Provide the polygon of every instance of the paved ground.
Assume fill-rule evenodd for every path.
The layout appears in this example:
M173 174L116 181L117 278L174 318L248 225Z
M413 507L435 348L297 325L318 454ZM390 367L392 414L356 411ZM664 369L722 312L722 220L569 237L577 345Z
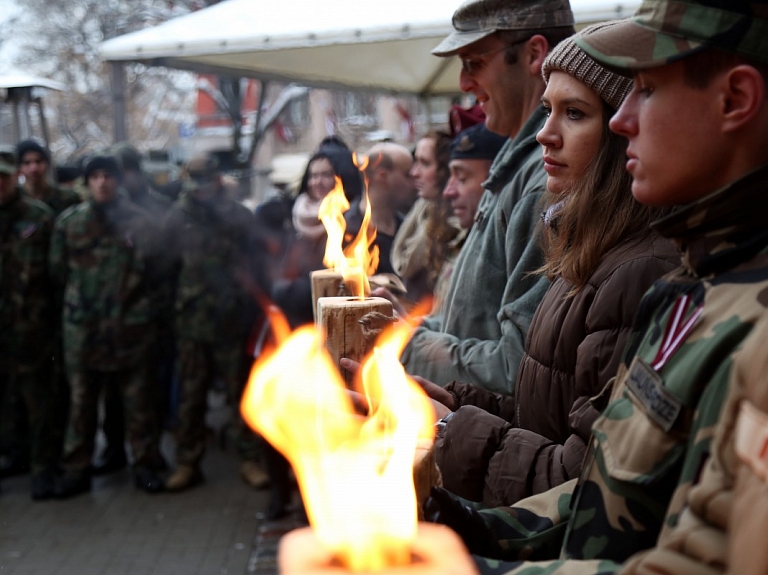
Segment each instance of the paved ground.
M3 480L0 494L0 575L268 575L276 573L275 552L280 536L300 523L292 518L267 524L259 517L270 499L267 491L254 491L241 481L238 474L239 463L232 449L225 451L217 441L211 441L203 466L206 483L185 493L149 495L135 489L129 471L94 479L92 492L66 501L33 502L29 495L29 476L22 476ZM219 402L208 421L220 433L226 423L227 411ZM172 462L173 444L167 435L162 446L167 459Z

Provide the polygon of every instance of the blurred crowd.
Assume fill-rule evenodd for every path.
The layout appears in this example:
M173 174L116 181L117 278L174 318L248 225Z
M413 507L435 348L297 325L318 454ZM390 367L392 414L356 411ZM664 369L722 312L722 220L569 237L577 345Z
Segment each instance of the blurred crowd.
M158 190L151 186L138 150L126 141L84 159L80 167L58 170L54 181L50 153L33 139L0 148L0 210L3 254L0 298L4 338L0 360L0 477L30 472L32 499L67 498L90 490L92 476L120 471L130 463L137 487L150 493L185 490L203 481L200 464L208 437L205 418L209 389L224 390L233 409L239 405L251 364L270 335L262 306L276 302L293 327L313 321L310 272L322 268L327 234L318 217L319 204L340 180L351 208L346 212L346 243L358 234L368 198L379 257L377 273L392 280L380 291L404 311L444 290L482 192L481 183L504 138L486 130L476 109L460 135L432 131L419 140L413 151L392 142L377 143L366 151L370 162L364 173L354 164L352 152L337 135L323 139L294 187L276 174L271 194L252 212L240 203L213 155L198 155L184 165L182 180ZM242 459L241 476L254 489L273 487L268 517L276 518L290 511L293 490L288 463L268 444L251 432L235 409L229 431ZM468 191L457 180L448 192L450 165L477 165L481 173ZM177 448L172 469L159 451L159 441L165 429L174 433ZM105 440L102 451L95 454L99 429Z
M31 471L32 498L69 497L90 490L92 475L122 469L128 442L136 486L150 493L184 490L202 482L207 391L214 385L226 390L233 408L239 404L249 367L268 337L263 305L276 303L293 327L313 322L310 272L322 269L327 233L319 217L321 203L340 181L347 200L345 243L354 240L369 207L380 282L373 293L391 300L399 318L425 313L401 355L402 365L432 400L435 416L434 466L438 483L418 495L421 516L458 532L481 573L623 574L767 573L768 557L758 542L768 523L768 400L763 336L768 332L768 235L761 210L768 180L768 17L763 3L727 0L644 0L632 18L589 25L577 33L569 0L465 0L454 13L453 30L431 53L461 59L460 88L477 99L473 109L453 108L448 131L427 131L411 149L390 141L370 146L361 172L344 140L330 135L314 151L296 188L275 178L275 190L252 212L231 197L214 156L195 157L186 164L178 196L170 199L148 189L136 150L125 143L84 161L82 180L67 190L49 182L50 156L37 142L24 142L0 152L0 435L4 474ZM248 429L235 409L232 428L242 461L241 477L255 488L272 488L268 518L279 518L290 510L293 486L289 461ZM170 469L158 450L160 431L171 426L176 436L175 463ZM100 425L108 442L104 454L94 455L94 438ZM345 357L343 368L359 367Z

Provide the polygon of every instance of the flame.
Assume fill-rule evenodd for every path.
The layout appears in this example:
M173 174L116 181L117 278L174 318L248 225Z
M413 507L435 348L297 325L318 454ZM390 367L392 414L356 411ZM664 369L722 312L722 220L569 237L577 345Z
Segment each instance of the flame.
M353 571L374 571L411 562L410 547L417 534L417 507L413 476L413 463L418 441L433 439L435 415L430 402L421 388L405 374L398 358L411 333L411 325L387 329L361 369L363 386L370 409L367 417L357 414L342 379L324 348L318 331L310 325L294 332L273 355L255 365L241 403L241 411L246 422L275 446L292 464L306 505L308 517L323 545Z
M351 207L345 195L341 179L336 176L334 188L328 193L320 204L319 217L327 232L327 241L323 262L326 267L340 272L350 290L352 296L362 299L371 292L367 277L374 274L378 266L379 258L378 246L373 245L376 235L376 230L369 231L371 216L370 204L368 200L368 187L366 179L363 201L365 205L364 217L359 232L355 238L346 248L342 248L346 223L343 214ZM367 165L367 157L363 160L362 165L358 164L357 155L352 157L359 170L364 171Z

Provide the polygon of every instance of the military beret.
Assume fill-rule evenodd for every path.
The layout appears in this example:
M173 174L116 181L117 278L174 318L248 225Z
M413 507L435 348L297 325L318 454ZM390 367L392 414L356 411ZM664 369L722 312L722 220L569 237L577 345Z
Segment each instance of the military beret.
M459 133L454 139L451 144L451 152L450 159L484 159L493 160L508 138L494 133L487 129L484 124L477 124Z

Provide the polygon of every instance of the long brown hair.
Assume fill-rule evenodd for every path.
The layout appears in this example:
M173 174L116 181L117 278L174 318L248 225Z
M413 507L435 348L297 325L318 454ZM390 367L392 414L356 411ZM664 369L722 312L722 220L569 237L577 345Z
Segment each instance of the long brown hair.
M452 214L452 210L449 204L443 197L442 193L450 177L449 167L451 138L447 133L439 131L430 131L423 137L434 140L434 148L437 165L436 183L439 190L438 197L429 205L426 224L428 247L427 271L429 284L434 285L448 256L448 243L457 235L458 230L448 222Z
M603 101L603 127L599 151L575 186L565 197L548 194L548 206L555 206L556 212L553 216L553 222L544 233L545 265L539 270L551 279L560 276L574 285L570 295L576 294L585 286L606 253L620 243L639 241L650 233L648 224L664 213L663 209L644 206L635 200L631 192L632 178L625 168L627 140L611 132L608 123L615 110Z

